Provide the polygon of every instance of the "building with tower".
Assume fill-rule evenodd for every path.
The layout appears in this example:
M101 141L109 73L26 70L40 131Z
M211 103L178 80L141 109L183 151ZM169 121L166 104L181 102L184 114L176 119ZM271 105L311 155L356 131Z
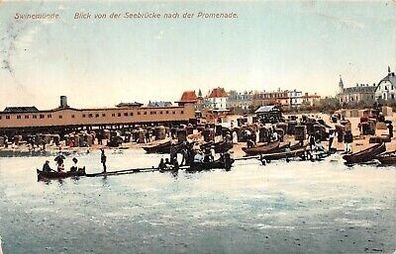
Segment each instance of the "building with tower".
M377 85L375 91L375 98L379 101L393 101L393 103L396 99L396 78L395 73L391 71L390 67L388 65L388 74L382 79L380 81Z
M375 94L376 86L375 82L373 85L365 84L356 84L355 86L349 87L345 87L341 76L340 74L339 84L338 82L339 93L337 94L337 98L338 98L341 105L354 105L360 103L374 103L375 99Z

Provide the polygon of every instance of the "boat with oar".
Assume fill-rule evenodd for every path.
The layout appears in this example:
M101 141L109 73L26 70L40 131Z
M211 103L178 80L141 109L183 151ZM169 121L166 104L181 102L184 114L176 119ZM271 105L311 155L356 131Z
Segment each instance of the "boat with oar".
M350 164L361 163L370 161L374 159L380 154L386 151L385 143L379 143L357 152L351 154L347 154L342 157L346 162L346 164Z
M162 143L161 143L153 145L146 146L142 147L146 152L147 153L158 153L163 154L170 153L170 149L172 145L172 141L170 140L167 141Z
M55 171L46 172L38 169L36 169L38 180L60 179L62 179L72 177L86 176L85 168L84 166L83 168L81 168L76 171L59 172Z
M376 159L379 160L382 165L396 165L396 150L392 150L394 151L385 152L380 154L376 156Z

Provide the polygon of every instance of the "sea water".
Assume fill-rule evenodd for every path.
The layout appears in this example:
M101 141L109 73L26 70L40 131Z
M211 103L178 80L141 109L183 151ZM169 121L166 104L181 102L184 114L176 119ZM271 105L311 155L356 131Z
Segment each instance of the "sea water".
M0 158L0 234L3 240L3 250L5 254L12 253L332 253L393 252L396 248L396 171L394 167L378 167L373 165L346 167L338 154L320 162L300 161L278 161L262 166L257 160L237 161L231 171L218 170L196 173L186 173L182 171L177 174L153 172L118 176L56 180L48 182L38 182L35 170L48 158L54 166L53 157L20 157ZM140 150L126 150L118 153L107 151L108 171L157 165L162 155L148 155ZM89 154L77 156L80 165L85 165L88 173L101 172L100 152L96 151ZM66 161L66 167L71 167L71 156Z

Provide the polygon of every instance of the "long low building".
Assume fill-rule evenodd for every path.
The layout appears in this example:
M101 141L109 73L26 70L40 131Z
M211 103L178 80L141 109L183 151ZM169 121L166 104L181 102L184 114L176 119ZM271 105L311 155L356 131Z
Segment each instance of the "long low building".
M110 108L77 109L68 106L65 97L61 97L61 104L59 108L48 110L39 110L35 107L7 107L4 111L0 112L0 129L4 130L6 129L31 128L54 127L89 126L127 125L145 124L158 123L186 123L195 117L195 112L194 105L187 103L180 106L153 107L131 106L126 106Z

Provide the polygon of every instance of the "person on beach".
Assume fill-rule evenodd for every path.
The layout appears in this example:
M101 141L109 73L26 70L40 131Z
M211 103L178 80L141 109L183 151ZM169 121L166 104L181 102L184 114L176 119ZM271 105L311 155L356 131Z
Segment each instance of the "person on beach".
M310 149L312 152L315 146L315 137L312 133L309 137L309 143Z
M103 166L103 173L106 173L107 171L106 162L106 158L107 160L103 147L101 150L101 162Z
M388 134L390 139L394 138L393 137L393 127L392 122L390 122L387 127L388 129Z
M332 150L332 144L335 137L335 131L333 130L329 130L329 136L328 151L331 152Z
M352 151L353 135L351 131L349 129L347 132L346 130L344 137L345 149L345 153L351 153Z

